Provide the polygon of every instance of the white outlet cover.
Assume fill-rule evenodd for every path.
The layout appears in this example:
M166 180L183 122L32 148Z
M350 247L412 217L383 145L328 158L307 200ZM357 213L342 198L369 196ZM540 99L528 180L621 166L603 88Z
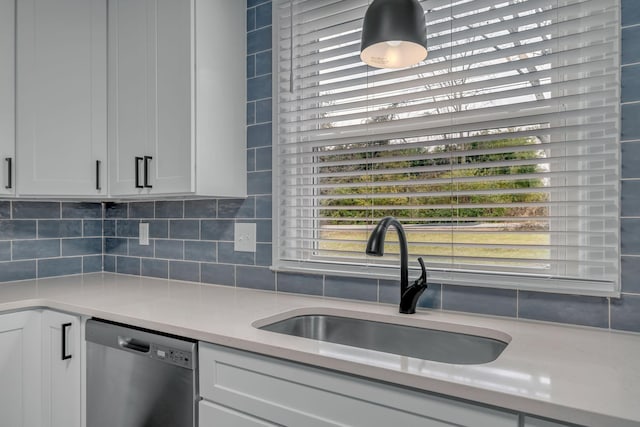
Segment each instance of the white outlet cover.
M234 250L238 252L256 252L256 223L236 223L234 229L234 234L235 238L234 243Z
M139 223L139 245L149 245L149 223Z

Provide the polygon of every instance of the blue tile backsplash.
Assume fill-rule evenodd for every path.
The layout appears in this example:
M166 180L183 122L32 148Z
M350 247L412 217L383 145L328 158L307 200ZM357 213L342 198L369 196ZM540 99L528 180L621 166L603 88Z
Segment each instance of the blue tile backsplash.
M249 197L245 199L210 199L179 201L146 201L123 203L99 203L0 201L0 282L99 271L106 271L284 292L397 304L399 299L399 283L393 280L357 279L345 277L283 273L275 273L270 270L272 250L272 189L271 185L272 151L272 99L271 0L247 0L247 171ZM640 332L640 184L640 64L640 0L623 0L622 93L622 194L621 198L622 254L622 298L615 299L433 284L420 298L419 307L434 310L450 310L616 329ZM234 225L237 221L257 223L258 242L255 253L234 251ZM139 222L150 223L150 245L142 246L137 242Z

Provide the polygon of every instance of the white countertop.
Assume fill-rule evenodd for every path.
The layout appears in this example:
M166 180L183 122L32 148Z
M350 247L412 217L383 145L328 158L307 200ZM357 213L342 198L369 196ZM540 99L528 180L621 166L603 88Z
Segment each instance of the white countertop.
M421 311L413 315L399 315L395 306L296 295L104 273L0 284L0 312L37 307L46 307L115 321L331 369L554 419L592 426L640 426L640 335L587 328L442 312ZM511 342L496 361L481 365L455 365L421 360L258 330L253 324L267 324L263 319L278 320L293 314L345 314L354 310L356 317L455 331L470 327L475 328L482 334Z

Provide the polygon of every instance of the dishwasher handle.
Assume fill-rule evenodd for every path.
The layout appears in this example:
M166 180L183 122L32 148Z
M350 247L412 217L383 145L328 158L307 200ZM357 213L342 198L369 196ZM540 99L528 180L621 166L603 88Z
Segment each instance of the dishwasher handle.
M118 345L122 348L142 353L149 353L150 349L150 343L136 339L128 337L118 336Z

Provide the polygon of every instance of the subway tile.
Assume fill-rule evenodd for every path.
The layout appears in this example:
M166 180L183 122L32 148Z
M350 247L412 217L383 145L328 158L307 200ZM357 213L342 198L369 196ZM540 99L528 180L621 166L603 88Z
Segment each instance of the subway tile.
M255 29L256 27L256 8L249 8L248 10L247 8L247 13L246 20L247 18L246 27L247 31L251 31Z
M117 273L126 274L136 275L140 275L140 262L141 264L140 258L134 257L130 257L118 256L116 259L116 269Z
M11 217L11 202L7 201L0 201L0 219L10 219Z
M90 256L84 256L82 262L82 273L88 273L101 272L103 268L103 255L92 255Z
M154 218L155 214L155 205L153 201L148 201L144 202L131 202L129 205L129 218L143 218L145 219Z
M250 54L266 50L271 49L272 41L272 30L271 26L247 32L247 53Z
M257 53L255 56L255 70L256 76L266 75L272 73L272 50L268 50L263 52ZM258 122L263 121L271 121L271 115L268 120L260 120L258 114L256 114L256 119ZM271 104L271 100L269 100L269 104Z
M246 162L247 172L251 172L255 171L255 149L247 149L247 155Z
M250 8L255 6L261 4L269 2L270 4L271 0L247 0L247 7Z
M236 286L239 287L266 290L275 291L275 273L267 268L262 267L240 266L236 266Z
M622 67L621 72L621 84L622 88L621 93L621 101L624 102L640 101L640 64ZM640 2L638 2L639 6Z
M169 220L169 239L200 239L200 220Z
M102 238L81 238L77 239L62 239L62 255L66 256L87 255L98 254L102 253Z
M177 261L169 261L169 278L175 280L180 280L196 282L200 282L200 267L199 263L195 262Z
M153 239L157 239L168 238L168 224L169 224L168 220L151 220L147 221L143 221L149 223L149 237Z
M628 28L622 28L622 64L629 64L633 63L640 62L640 43L636 42L640 39L640 27L632 27Z
M143 258L141 261L141 275L144 276L160 278L166 279L168 276L169 262L166 260L151 259L147 259Z
M256 149L256 158L255 160L256 164L255 168L257 171L272 170L272 147L263 147Z
M154 256L154 245L151 241L149 245L139 245L139 239L128 239L128 254L129 256L153 258Z
M62 202L62 218L72 218L91 219L95 219L102 218L102 203L82 202Z
M0 220L0 240L36 239L36 221L32 220Z
M182 260L184 253L184 244L182 240L155 240L155 257L158 258L173 259Z
M235 286L235 266L227 264L213 264L201 263L201 281L205 283L230 286Z
M272 245L269 243L257 243L256 246L255 260L255 264L259 266L272 266Z
M609 304L607 298L575 295L568 295L527 291L520 291L518 303L518 317L527 319L565 323L605 328L609 327ZM449 295L445 295L445 304Z
M254 102L247 102L246 107L246 124L249 125L255 124L256 120L256 103Z
M248 194L252 195L271 194L272 190L272 175L270 170L265 172L252 172L247 174L247 188Z
M116 221L116 237L138 237L139 231L139 226L140 220L135 220L121 219Z
M255 214L255 200L252 196L245 199L222 199L218 201L218 218L254 218Z
M103 237L103 220L83 220L83 236L85 237L98 236Z
M36 279L36 260L30 260L28 261L17 261L0 263L0 282L4 282L18 280Z
M445 285L442 288L442 309L447 310L467 312L491 315L517 317L517 292L514 290L461 286Z
M83 236L82 220L39 220L37 225L38 231L38 238L42 239L45 238L78 237ZM100 225L100 236L102 232L102 228Z
M183 201L155 201L155 218L183 218Z
M621 158L622 178L640 178L640 142L628 142L621 144Z
M106 202L104 205L104 218L128 218L128 203Z
M621 181L621 216L625 217L630 216L640 216L640 181Z
M204 199L200 200L191 200L185 201L184 214L184 218L216 218L217 214L217 203L218 203L216 199Z
M624 255L640 255L640 219L622 218L621 221L621 231L620 235L621 245L621 253Z
M59 218L61 217L60 210L60 202L24 202L12 201L12 219L40 219Z
M256 101L255 106L255 120L259 123L272 122L272 99L265 99L263 100Z
M39 278L59 276L78 274L82 274L82 257L75 257L73 258L65 258L43 259L38 260L37 265L37 275Z
M247 78L251 78L255 76L255 55L251 54L253 55L248 55L246 58L246 70Z
M622 292L631 293L636 293L640 294L640 257L633 257L621 256L621 284Z
M272 123L266 123L264 124L260 124L249 126L247 128L247 144L248 148L252 148L263 147L272 145Z
M34 240L14 241L12 249L13 260L33 259L40 258L51 258L60 256L60 239L53 239L51 240Z
M256 218L272 218L272 198L271 194L266 196L255 196L256 210Z
M256 224L257 232L256 238L257 242L266 243L270 243L272 240L272 220L253 220Z
M389 304L397 305L400 301L400 285L399 280L378 280L379 292L378 296L379 302ZM417 307L432 309L441 309L441 285L439 284L430 283L427 289L423 293L417 303Z
M9 241L0 241L0 261L10 261L11 259L11 242Z
M116 272L116 257L111 255L104 255L103 258L103 270L106 272Z
M116 235L116 220L109 219L105 219L104 221L103 219L103 236L106 237L115 237Z
M247 91L248 101L254 101L267 98L272 98L272 74L266 74L268 75L258 76L247 80Z
M323 275L315 275L295 273L281 273L283 272L277 274L277 291L280 292L296 293L308 295L314 295L323 296Z
M621 299L613 298L611 300L611 328L613 329L640 332L640 295L622 295Z
M622 0L621 6L622 10L621 14L622 20L621 25L626 26L638 24L640 23L640 2L637 0Z
M325 276L324 295L328 297L363 300L368 301L377 301L378 295L377 279L334 276Z
M621 106L621 140L625 141L628 140L635 140L640 139L640 120L637 119L640 117L640 104L627 104Z
M114 255L127 255L128 247L128 243L127 239L123 238L104 238L104 250L105 254Z
M272 6L270 2L266 3L260 5L255 8L255 25L257 29L264 27L272 25Z
M234 241L234 220L201 220L201 240L217 240Z
M218 262L234 264L253 265L255 264L255 254L252 252L238 252L234 251L234 243L230 242L218 242Z
M185 241L184 252L184 257L186 260L207 262L215 262L217 258L217 248L215 242L197 241Z

